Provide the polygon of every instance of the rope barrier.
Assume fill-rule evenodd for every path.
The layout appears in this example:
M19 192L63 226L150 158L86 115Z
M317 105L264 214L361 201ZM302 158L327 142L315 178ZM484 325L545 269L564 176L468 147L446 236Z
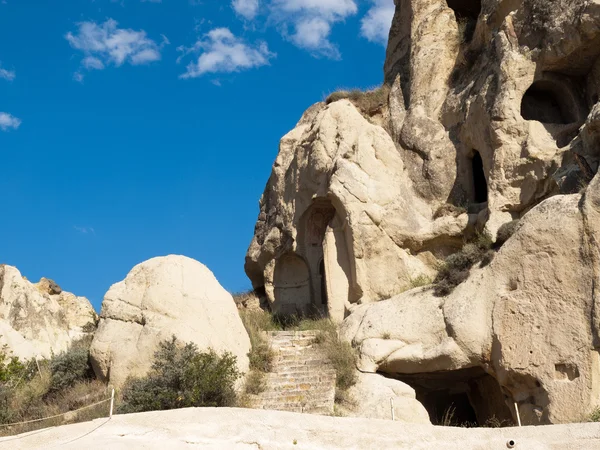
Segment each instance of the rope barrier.
M0 424L0 427L8 427L12 426L25 424L39 422L50 419L66 415L67 414L72 413L96 406L103 403L114 400L114 396L110 396L112 397L97 402L77 409L59 414L38 419L28 420L29 421L18 422L7 424Z

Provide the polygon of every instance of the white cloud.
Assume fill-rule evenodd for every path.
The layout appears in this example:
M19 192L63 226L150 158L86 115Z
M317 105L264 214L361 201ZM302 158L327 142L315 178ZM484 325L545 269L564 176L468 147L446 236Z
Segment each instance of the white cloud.
M82 234L91 234L95 235L95 231L93 227L77 226L75 225L73 228L78 232Z
M388 37L391 24L395 10L394 0L372 0L373 4L361 22L361 34L370 41L387 45Z
M270 18L281 26L282 33L297 46L309 51L315 56L325 56L331 58L339 58L340 54L336 47L330 40L331 29L335 23L340 22L357 13L358 8L355 0L271 0L269 6Z
M168 40L163 35L163 41L160 45L148 38L144 30L137 31L130 29L118 28L118 24L114 19L109 19L100 25L94 22L83 22L78 24L78 31L74 34L69 32L65 37L72 47L83 52L85 56L82 61L82 67L88 70L101 70L109 65L120 66L126 63L133 65L141 65L160 60L162 46L169 44Z
M253 20L256 16L258 12L259 6L259 0L232 0L232 6L236 13L242 16L248 20Z
M0 78L10 81L14 80L16 76L16 75L15 71L11 71L0 67Z
M18 129L21 124L21 120L15 117L8 113L4 112L0 112L0 129L3 131L7 131L12 128L13 129Z
M207 33L203 39L197 41L192 48L178 47L178 51L183 52L178 61L180 61L186 54L201 52L196 62L192 62L187 66L186 71L180 78L196 78L208 73L231 73L267 65L270 59L277 56L269 51L266 43L261 42L252 47L236 36L227 28L216 28Z

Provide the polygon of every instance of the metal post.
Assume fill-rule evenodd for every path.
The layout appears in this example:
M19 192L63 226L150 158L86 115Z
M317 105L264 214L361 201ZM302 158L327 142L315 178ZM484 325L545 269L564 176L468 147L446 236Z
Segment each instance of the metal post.
M522 426L520 416L518 407L517 402L514 402L515 409L518 423L519 428L520 427Z
M113 413L114 399L114 395L115 391L113 387L111 394L110 411L109 415L109 419L112 418Z
M391 412L392 419L393 421L395 420L395 416L394 405L393 398L390 398Z

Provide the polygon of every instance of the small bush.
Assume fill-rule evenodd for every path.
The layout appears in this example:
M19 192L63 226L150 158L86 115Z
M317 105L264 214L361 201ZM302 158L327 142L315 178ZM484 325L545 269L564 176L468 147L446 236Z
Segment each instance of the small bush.
M173 335L171 340L161 342L156 352L150 373L145 378L129 379L122 390L122 402L117 409L123 413L129 413L156 410L164 410L187 407L216 406L232 406L236 399L234 385L240 375L237 369L235 356L227 352L220 356L213 351L199 352L195 344L191 343L181 346Z
M344 99L348 99L356 106L365 113L373 113L379 109L387 103L389 96L390 88L386 85L367 91L362 91L358 89L346 90L342 90L332 93L326 98L325 103L328 104Z
M49 366L51 374L51 382L49 392L55 392L64 390L69 387L73 386L76 382L84 380L90 380L95 376L89 361L89 350L83 347L79 347L75 346L70 348L69 350L55 357L50 361Z
M465 244L461 250L453 254L449 255L439 269L436 277L434 281L434 294L437 296L445 296L451 293L453 289L467 279L469 275L471 267L478 263L483 267L492 261L494 254L492 247L492 241L488 234L478 233L471 242Z
M253 370L248 373L246 377L245 384L245 393L250 394L257 395L265 391L267 386L266 379L266 375L264 371Z
M517 228L520 220L514 220L500 226L497 232L495 245L498 249L500 247L513 235Z

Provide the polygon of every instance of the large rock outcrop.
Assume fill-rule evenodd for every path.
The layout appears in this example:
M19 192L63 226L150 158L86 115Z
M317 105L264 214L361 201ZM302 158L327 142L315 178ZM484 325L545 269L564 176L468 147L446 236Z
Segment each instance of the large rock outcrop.
M47 358L67 350L72 342L93 332L96 327L97 316L90 302L85 298L63 291L54 281L42 278L39 283L34 284L25 279L16 268L8 265L0 265L0 348L6 347L11 356L16 356L22 359Z
M124 280L111 286L103 300L98 329L94 336L90 352L93 366L97 376L115 386L121 386L128 376L144 376L151 366L158 343L175 335L181 343L193 342L202 350L212 349L220 353L227 351L236 356L239 370L246 373L248 366L249 338L240 318L232 296L220 285L210 270L198 261L182 256L172 255L150 259L134 267Z
M384 67L384 88L362 95L337 95L308 109L296 127L281 140L280 149L261 201L255 232L246 257L246 273L273 311L286 314L322 311L343 324L345 336L360 349L360 370L385 372L415 386L418 398L438 420L444 405L464 402L476 422L516 420L515 403L525 423L550 423L580 420L600 403L600 312L597 284L600 280L600 181L596 175L600 160L600 4L599 0L513 0L397 0ZM502 224L521 219L517 233L502 247L490 267L472 269L470 278L447 297L435 297L430 289L408 290L433 278L440 263L477 231L494 239Z
M473 269L469 278L446 297L435 297L431 288L416 289L376 304L361 306L343 322L342 334L360 350L359 369L368 372L383 372L415 385L422 399L450 390L467 393L480 423L494 416L509 418L517 403L522 420L527 424L570 422L584 420L600 403L600 360L594 344L598 331L594 316L597 306L594 298L597 263L592 256L591 235L590 218L583 207L589 205L588 197L597 197L596 179L583 198L578 194L553 197L541 203L524 216L517 231L503 246L488 267ZM474 397L485 397L488 403L478 404ZM593 209L596 215L600 209L597 204Z
M277 312L324 310L340 322L356 305L386 299L411 287L415 279L433 276L440 260L460 247L464 236L483 228L493 237L501 225L520 217L544 199L554 195L576 193L591 180L599 165L600 143L600 3L596 1L562 1L552 7L545 0L396 0L396 12L392 25L384 70L386 101L373 108L357 99L318 103L309 108L295 128L281 140L280 150L262 198L255 234L246 257L246 271L253 284Z

